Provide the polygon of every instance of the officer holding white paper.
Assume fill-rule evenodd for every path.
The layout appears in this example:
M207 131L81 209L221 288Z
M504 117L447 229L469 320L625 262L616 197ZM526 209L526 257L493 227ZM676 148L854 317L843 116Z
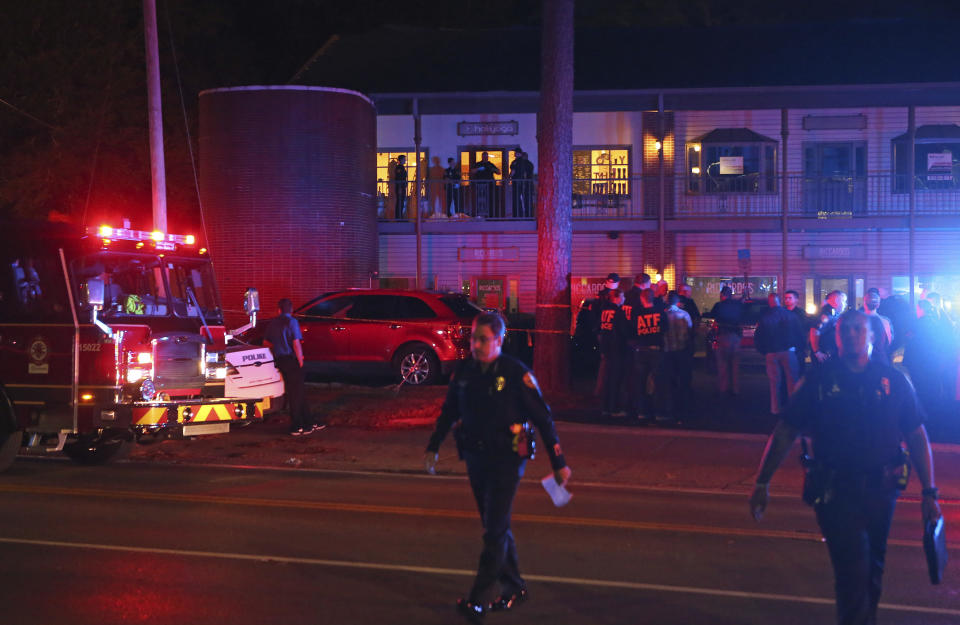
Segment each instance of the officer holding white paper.
M482 313L474 319L471 337L471 358L461 362L451 378L447 396L426 450L425 462L428 473L435 473L439 447L447 433L453 428L459 454L466 463L471 486L484 528L483 545L477 575L469 595L457 601L457 611L470 622L480 622L486 611L510 610L527 599L527 589L519 571L515 542L510 528L512 503L527 460L533 455L536 427L546 447L557 484L565 485L572 474L564 459L549 408L545 402L532 372L520 361L501 353L506 324L498 313ZM501 594L489 604L483 603L496 581L500 584Z

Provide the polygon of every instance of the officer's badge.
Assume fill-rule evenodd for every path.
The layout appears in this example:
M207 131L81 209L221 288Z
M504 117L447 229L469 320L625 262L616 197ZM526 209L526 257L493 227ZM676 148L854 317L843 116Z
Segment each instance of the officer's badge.
M532 372L527 371L523 377L523 381L526 386L538 392L539 393L540 391L538 383Z
M888 377L882 377L881 380L881 385L883 389L884 394L888 396L891 394L890 381Z
M831 388L828 393L829 396L834 396L840 394L841 390L839 386L835 381L833 385Z
M495 388L498 393L503 390L505 386L505 378L502 376L498 376L495 381Z

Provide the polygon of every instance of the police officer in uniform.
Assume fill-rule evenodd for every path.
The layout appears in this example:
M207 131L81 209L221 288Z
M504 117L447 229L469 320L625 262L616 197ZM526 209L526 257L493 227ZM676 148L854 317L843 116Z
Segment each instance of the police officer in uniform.
M624 296L619 288L608 290L606 296L607 300L601 303L597 332L601 355L605 374L602 390L602 417L614 416L621 417L627 415L621 404L620 396L624 378L628 370L629 359L626 342L631 328L624 314L623 308Z
M871 358L873 340L870 320L858 310L842 313L837 324L838 357L828 359L802 379L788 407L768 440L749 505L756 520L761 519L768 501L768 482L802 431L812 435L814 458L805 463L808 477L804 487L804 500L815 507L817 520L827 545L835 575L837 620L840 625L874 625L880 595L886 545L899 487L904 488L907 466L900 440L905 440L922 486L922 520L935 522L940 516L930 447L915 391L905 376L891 365Z
M292 303L290 299L284 298L278 301L278 316L270 321L265 331L264 341L273 354L275 364L282 375L288 410L291 418L290 435L300 436L324 429L326 426L320 422L311 423L308 409L306 405L303 366L304 359L302 347L302 336L298 321L292 315Z
M530 370L518 360L501 353L506 325L498 313L482 313L474 319L471 337L471 358L461 362L451 378L447 396L426 449L425 462L428 473L435 473L439 447L448 432L453 427L459 453L466 463L468 475L484 529L483 548L475 581L467 598L457 600L457 612L472 622L480 622L486 611L509 610L527 599L526 585L519 572L516 548L510 526L512 503L533 443L534 434L527 425L536 426L545 445L558 484L565 484L572 473L565 462L549 409ZM492 587L498 581L502 592L490 605L483 603Z

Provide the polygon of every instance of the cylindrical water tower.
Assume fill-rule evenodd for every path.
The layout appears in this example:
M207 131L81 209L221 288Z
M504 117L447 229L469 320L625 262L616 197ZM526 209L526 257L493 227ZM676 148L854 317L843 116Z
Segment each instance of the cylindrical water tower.
M238 322L244 289L252 286L260 289L262 315L274 316L278 299L288 296L296 307L325 292L343 288L368 286L378 263L378 242L375 201L376 117L372 101L361 93L341 89L297 86L254 86L207 90L200 93L200 190L205 217L207 241L229 322Z

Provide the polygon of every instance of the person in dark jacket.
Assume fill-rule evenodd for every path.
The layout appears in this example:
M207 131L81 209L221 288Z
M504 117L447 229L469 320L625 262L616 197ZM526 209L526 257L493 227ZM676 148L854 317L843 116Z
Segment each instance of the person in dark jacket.
M835 290L827 294L826 301L820 311L818 324L810 329L809 335L813 364L821 364L831 357L836 356L838 347L835 336L835 325L838 318L846 309L847 303L847 295L843 291Z
M654 411L656 407L655 397L646 391L650 377L658 375L661 362L663 343L663 330L662 315L664 308L655 300L653 290L649 288L642 291L639 305L632 308L628 343L632 358L631 370L626 382L629 396L631 416L644 423L654 418Z
M405 204L407 199L408 187L408 181L406 165L406 156L401 153L397 158L393 173L393 188L395 199L395 218L399 220L405 218Z
M891 364L892 352L891 348L893 337L892 324L889 319L877 312L881 301L879 290L871 287L864 296L862 312L867 315L873 332L874 342L871 358Z
M754 336L755 347L765 358L770 394L770 413L778 416L786 400L793 392L799 376L799 366L797 361L796 346L803 332L796 315L781 306L778 294L771 292L768 296L768 308L759 319ZM786 396L782 396L781 389L783 377L786 381Z
M740 344L742 336L742 326L743 308L742 301L732 298L733 290L728 286L723 286L720 293L720 301L713 306L711 314L717 324L717 345L715 353L718 377L718 388L721 393L729 393L733 395L739 395L740 389L739 368L740 352Z
M264 343L271 349L275 364L282 375L287 406L291 419L291 423L289 433L294 436L300 436L323 430L326 426L320 421L312 422L310 412L306 404L306 396L303 371L304 357L302 347L302 336L298 320L292 316L293 307L290 299L282 298L278 303L278 316L268 324L264 334Z
M785 308L797 317L801 329L801 333L795 346L797 356L799 376L802 376L806 366L806 359L808 351L808 332L810 325L810 321L809 316L800 305L800 294L795 290L789 290L785 292L783 299L783 304Z
M607 301L601 304L597 334L605 374L602 392L602 416L625 416L620 399L620 395L624 379L628 371L627 334L630 329L622 308L624 300L624 296L618 287L607 292Z
M459 454L466 463L469 480L484 529L483 546L476 577L469 595L457 601L457 611L472 623L481 623L486 610L509 610L527 599L527 588L519 572L517 553L511 528L511 512L514 496L532 450L534 432L529 429L530 424L538 430L547 452L556 482L565 485L572 473L565 461L549 408L544 400L534 375L522 362L502 353L505 323L498 313L483 312L474 318L471 336L471 358L460 362L451 378L446 398L425 452L425 465L428 473L435 474L440 445L448 432L454 427ZM501 594L489 604L483 603L497 581L501 587Z
M456 163L453 157L447 159L448 166L444 170L443 177L445 189L445 211L451 218L460 212L461 176L461 172L460 168Z
M470 172L471 183L474 188L476 203L475 217L498 217L498 203L495 196L494 176L501 173L500 169L489 160L488 152L483 152L481 159Z

